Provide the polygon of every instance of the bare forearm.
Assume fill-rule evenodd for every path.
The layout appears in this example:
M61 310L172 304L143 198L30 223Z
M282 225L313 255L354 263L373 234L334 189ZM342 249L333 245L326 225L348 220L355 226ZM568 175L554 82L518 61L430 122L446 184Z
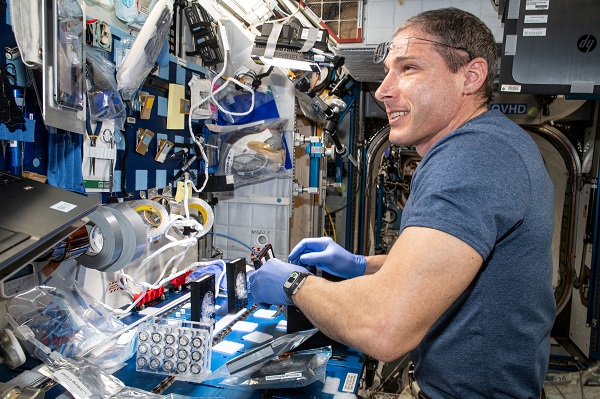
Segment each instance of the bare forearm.
M356 299L349 294L355 291L349 286L353 284L349 280L335 283L316 277L310 277L293 298L294 302L320 331L339 342L358 348L363 346L362 342L370 340L371 336L368 330L371 326L361 324L368 324L368 320L365 320L365 314L358 311L357 307L353 303ZM358 319L358 323L351 323L352 319ZM355 317L350 313L356 312Z
M377 272L381 267L385 261L387 257L387 255L375 255L371 256L366 256L367 264L365 274L366 275L373 274Z
M380 285L376 276L364 276L340 282L332 282L316 277L309 277L303 286L293 298L295 303L303 312L308 319L326 335L335 340L352 347L381 360L390 361L382 356L389 356L389 351L380 346L387 344L389 340L381 339L382 331L389 330L388 319L390 314L378 295L369 295L367 292ZM393 358L397 358L412 349L410 340L405 340L406 347L399 345L394 348L399 351Z

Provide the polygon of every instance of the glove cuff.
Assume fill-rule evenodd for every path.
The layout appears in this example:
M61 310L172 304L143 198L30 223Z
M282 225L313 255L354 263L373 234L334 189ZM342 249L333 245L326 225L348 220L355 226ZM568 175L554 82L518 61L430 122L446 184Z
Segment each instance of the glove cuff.
M362 255L354 255L355 259L355 277L361 276L365 274L367 262L366 257Z

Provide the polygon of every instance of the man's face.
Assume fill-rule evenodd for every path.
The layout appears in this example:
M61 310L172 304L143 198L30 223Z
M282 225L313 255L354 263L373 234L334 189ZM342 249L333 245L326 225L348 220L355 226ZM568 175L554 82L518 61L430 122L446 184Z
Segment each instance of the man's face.
M388 55L384 63L386 77L376 92L376 98L384 103L390 124L390 143L402 146L415 146L422 157L442 136L455 129L462 123L460 112L464 105L465 98L463 94L464 80L463 68L454 74L449 70L440 54L436 50L431 42L420 40L415 38L434 40L438 39L417 30L409 28L399 33L394 39Z

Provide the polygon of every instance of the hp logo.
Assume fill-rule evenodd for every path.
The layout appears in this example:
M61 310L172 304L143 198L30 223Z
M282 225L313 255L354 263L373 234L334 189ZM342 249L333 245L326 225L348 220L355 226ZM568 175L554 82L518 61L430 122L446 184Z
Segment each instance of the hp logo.
M588 53L594 50L597 44L597 39L592 35L589 34L581 36L578 40L577 45L578 50L584 53Z

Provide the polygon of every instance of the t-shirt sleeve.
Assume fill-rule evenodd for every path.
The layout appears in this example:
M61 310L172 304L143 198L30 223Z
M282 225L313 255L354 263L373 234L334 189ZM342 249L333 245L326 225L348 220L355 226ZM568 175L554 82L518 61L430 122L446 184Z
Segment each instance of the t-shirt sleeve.
M485 259L489 256L496 242L508 234L523 221L530 194L528 181L529 177L523 161L507 142L494 138L482 137L483 133L463 134L438 144L426 156L413 178L412 190L402 218L402 229L409 226L418 226L436 229L455 236L472 247Z

